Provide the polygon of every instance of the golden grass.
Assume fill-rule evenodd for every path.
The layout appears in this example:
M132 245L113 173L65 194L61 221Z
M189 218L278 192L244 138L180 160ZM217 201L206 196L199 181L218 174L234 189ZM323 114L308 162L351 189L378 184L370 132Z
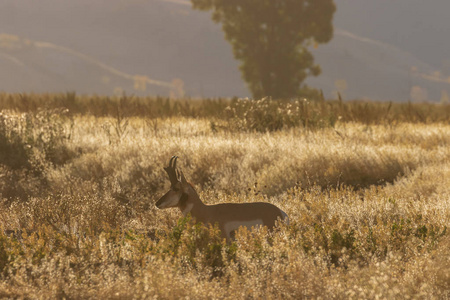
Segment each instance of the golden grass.
M377 124L338 120L331 126L309 129L299 125L271 132L258 132L236 127L224 128L228 121L214 117L181 117L147 118L137 115L125 117L85 114L45 114L51 122L31 111L26 116L18 112L3 111L0 145L9 152L0 157L1 176L0 181L0 298L123 298L206 299L266 298L375 299L379 298L444 299L450 297L450 240L447 229L450 219L450 125L446 121L427 122L381 122ZM169 186L163 168L172 155L178 155L180 166L206 203L267 201L274 203L289 214L291 225L281 225L273 232L239 230L235 243L227 244L220 239L216 229L196 225L177 210L157 210L153 204ZM27 117L33 126L30 132L18 129ZM14 164L8 161L14 153L19 153L24 161Z

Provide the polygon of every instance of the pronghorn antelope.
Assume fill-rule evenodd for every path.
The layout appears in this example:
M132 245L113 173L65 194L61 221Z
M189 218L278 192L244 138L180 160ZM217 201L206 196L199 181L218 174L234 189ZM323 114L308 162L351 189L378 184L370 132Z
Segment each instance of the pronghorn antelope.
M199 222L213 225L218 224L220 230L223 238L226 238L229 242L234 236L235 231L241 226L249 228L259 226L267 226L269 230L273 228L277 219L283 220L289 224L289 219L286 213L274 205L262 202L248 203L226 203L214 205L205 205L201 200L191 184L187 182L183 172L176 169L177 156L173 156L169 162L169 166L164 168L168 175L171 183L170 190L156 202L157 208L162 209L174 207L178 207L185 217L189 212L194 219Z

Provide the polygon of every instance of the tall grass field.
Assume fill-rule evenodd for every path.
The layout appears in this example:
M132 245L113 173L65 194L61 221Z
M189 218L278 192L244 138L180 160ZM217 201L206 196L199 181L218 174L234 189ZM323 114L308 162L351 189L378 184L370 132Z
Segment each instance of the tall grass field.
M226 99L173 100L162 98L81 96L74 94L2 94L0 99L0 298L41 299L441 299L450 299L450 104L381 103L356 101L260 100ZM240 229L230 244L221 239L217 227L205 227L189 217L184 218L178 209L157 210L154 204L170 187L164 168L173 154L179 156L178 165L206 204L265 201L275 204L289 215L290 225L280 223L272 233L265 228Z

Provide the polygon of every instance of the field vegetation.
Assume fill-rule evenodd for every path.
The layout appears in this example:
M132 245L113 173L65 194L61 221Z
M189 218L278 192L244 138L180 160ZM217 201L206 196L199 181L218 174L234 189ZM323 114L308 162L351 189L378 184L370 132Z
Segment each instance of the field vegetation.
M382 103L354 101L260 100L256 101L233 99L174 100L155 98L80 96L69 93L33 95L0 94L0 298L131 299L135 298L192 299L302 299L307 298L338 299L449 299L450 293L450 106L442 104ZM206 228L181 215L178 210L157 210L153 204L170 186L163 168L172 155L179 155L179 165L206 203L267 201L275 204L289 214L291 225L280 224L273 233L263 229L238 231L235 241L228 244L220 239L217 228Z

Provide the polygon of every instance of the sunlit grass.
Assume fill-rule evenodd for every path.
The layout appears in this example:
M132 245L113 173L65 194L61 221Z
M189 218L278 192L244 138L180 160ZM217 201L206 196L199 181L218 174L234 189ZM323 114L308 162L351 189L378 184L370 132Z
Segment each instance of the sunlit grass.
M129 112L129 116L60 113L37 115L37 110L15 111L4 111L0 131L1 148L10 152L2 152L0 186L0 296L8 298L182 298L206 299L217 298L355 298L425 298L446 299L450 290L450 241L447 228L450 220L450 127L448 120L368 123L341 119L332 124L310 128L301 124L260 132L234 120L203 115L147 117ZM188 218L183 220L178 210L157 210L153 204L166 190L169 184L163 169L171 155L179 155L179 165L206 203L267 201L276 204L289 214L290 226L282 224L273 232L240 230L234 243L227 244L220 239L216 229L197 226ZM28 118L33 126L27 131L18 129ZM92 111L99 111L100 100L93 98ZM10 158L20 158L20 163L11 163ZM80 100L74 97L72 105Z

